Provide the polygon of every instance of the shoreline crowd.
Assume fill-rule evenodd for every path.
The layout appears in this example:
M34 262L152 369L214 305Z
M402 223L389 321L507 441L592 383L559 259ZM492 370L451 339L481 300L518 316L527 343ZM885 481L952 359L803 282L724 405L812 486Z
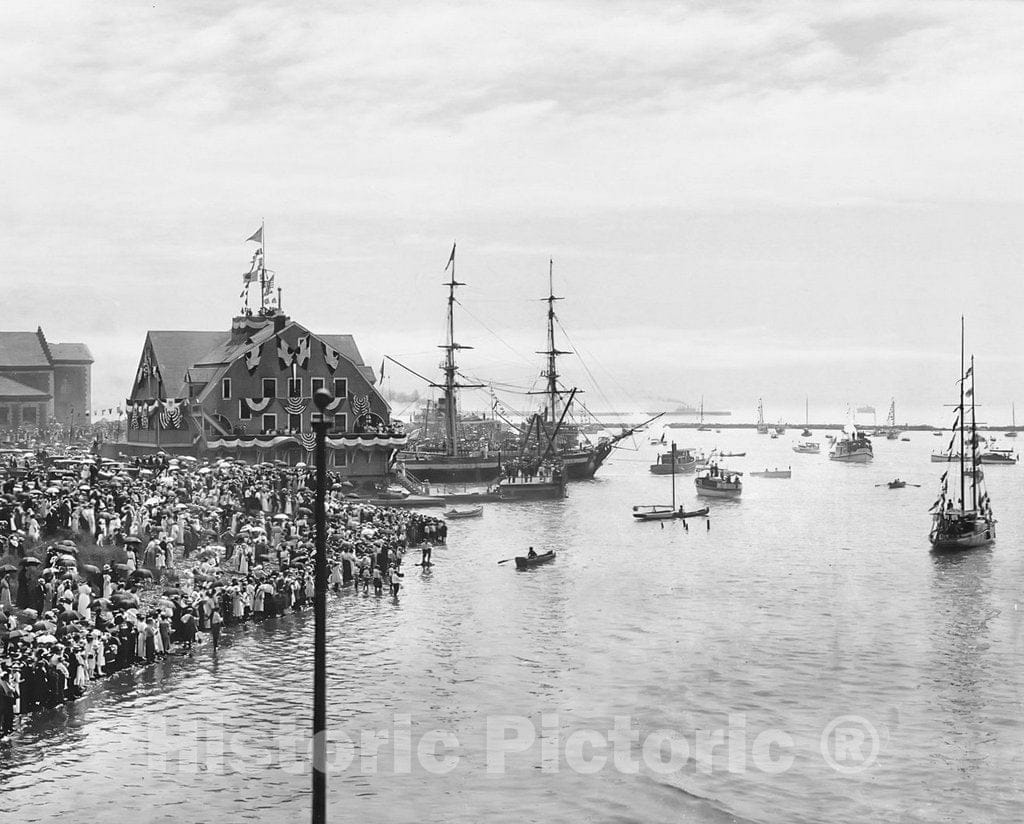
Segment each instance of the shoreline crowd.
M208 463L158 454L123 465L87 456L73 463L30 457L7 460L0 468L0 554L14 562L0 567L0 739L10 736L16 717L82 697L92 682L120 671L151 664L173 652L188 654L201 638L208 638L215 650L223 628L303 610L313 600L313 480L311 470L276 464L249 465L227 460ZM411 547L423 546L423 564L429 564L430 546L446 541L445 521L400 508L369 505L353 497L350 484L333 475L329 476L327 545L331 587L337 591L348 585L399 598L404 555Z

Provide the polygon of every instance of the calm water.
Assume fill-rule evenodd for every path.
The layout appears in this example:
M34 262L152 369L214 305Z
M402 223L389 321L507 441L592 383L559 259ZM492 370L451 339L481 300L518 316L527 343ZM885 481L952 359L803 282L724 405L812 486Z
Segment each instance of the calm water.
M593 483L573 484L566 502L487 507L484 518L455 523L430 572L410 566L401 603L346 593L330 600L330 726L357 743L336 752L352 764L329 775L331 821L596 821L623 822L1016 821L1024 798L1024 645L1019 604L1024 586L1022 468L992 467L987 480L1000 526L996 547L959 556L933 557L927 548L928 510L944 465L929 463L928 452L945 441L915 432L911 443L877 441L875 463L856 467L790 451L795 432L774 441L750 432L678 433L678 444L749 450L728 465L745 470L792 465L792 480L747 478L742 502L712 502L711 523L635 524L629 514L632 503L669 503L670 479L647 473L657 447L618 452ZM52 821L72 810L83 822L109 817L115 796L119 821L306 820L309 779L296 752L309 725L312 618L308 614L236 632L214 657L208 650L109 681L81 702L32 720L1 757L4 821ZM532 546L560 550L556 562L525 574L496 563ZM434 729L446 732L452 770L438 775L416 751ZM604 747L619 716L638 739L618 768ZM897 475L924 486L891 491L873 486ZM679 476L680 501L693 504L692 476ZM728 743L705 753L698 740L719 732ZM603 755L609 763L588 774L580 760ZM388 734L374 765L370 735ZM580 735L602 736L579 749Z

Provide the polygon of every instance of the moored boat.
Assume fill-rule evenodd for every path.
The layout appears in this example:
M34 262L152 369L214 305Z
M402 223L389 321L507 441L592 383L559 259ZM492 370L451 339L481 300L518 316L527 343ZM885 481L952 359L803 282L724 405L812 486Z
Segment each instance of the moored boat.
M476 517L483 515L483 505L479 505L468 507L463 509L453 508L445 510L442 514L447 519L456 519Z
M830 460L845 462L859 463L870 462L873 458L873 448L870 440L865 433L860 432L853 424L844 428L845 437L835 440L829 454Z
M778 478L792 478L791 467L784 470L777 469L769 470L767 468L762 471L751 471L749 474L753 477Z
M696 492L698 496L713 497L724 497L735 498L741 496L742 490L741 473L719 467L714 464L702 471L695 480Z
M699 459L692 449L686 448L677 448L674 452L670 451L659 455L656 463L649 465L650 473L661 475L694 471L698 464Z
M820 451L820 444L816 442L804 441L796 444L792 447L794 452L805 454L818 454Z
M756 428L757 434L769 434L769 429L764 420L763 399L758 399L758 418Z

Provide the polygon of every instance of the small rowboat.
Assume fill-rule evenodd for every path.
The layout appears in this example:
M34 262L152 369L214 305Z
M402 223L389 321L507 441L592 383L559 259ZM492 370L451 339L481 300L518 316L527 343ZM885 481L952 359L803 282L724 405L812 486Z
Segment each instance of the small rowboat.
M709 507L706 506L699 509L691 511L679 510L677 517L685 519L685 518L705 516L709 514Z
M452 508L444 511L443 516L447 519L453 519L477 517L483 515L483 506L479 505L462 509Z
M539 554L532 558L523 556L519 556L515 557L515 562L517 570L522 570L554 560L555 556L555 551L551 550L547 552Z

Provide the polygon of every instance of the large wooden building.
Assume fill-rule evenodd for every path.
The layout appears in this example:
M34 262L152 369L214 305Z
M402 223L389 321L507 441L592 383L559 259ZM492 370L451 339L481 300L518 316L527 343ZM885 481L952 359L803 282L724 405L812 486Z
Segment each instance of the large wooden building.
M228 331L151 331L147 334L127 404L127 451L133 454L163 450L172 453L224 456L255 462L274 460L311 463L314 440L311 423L313 393L324 387L334 398L327 410L331 427L328 437L328 467L358 480L383 479L397 449L406 444L405 432L390 425L390 408L376 388L374 371L364 363L352 335L313 333L274 307L265 307L257 313L237 316Z
M0 331L0 431L44 428L53 420L68 430L89 426L91 406L91 368L93 359L86 345L81 343L49 343L40 327L34 332Z

